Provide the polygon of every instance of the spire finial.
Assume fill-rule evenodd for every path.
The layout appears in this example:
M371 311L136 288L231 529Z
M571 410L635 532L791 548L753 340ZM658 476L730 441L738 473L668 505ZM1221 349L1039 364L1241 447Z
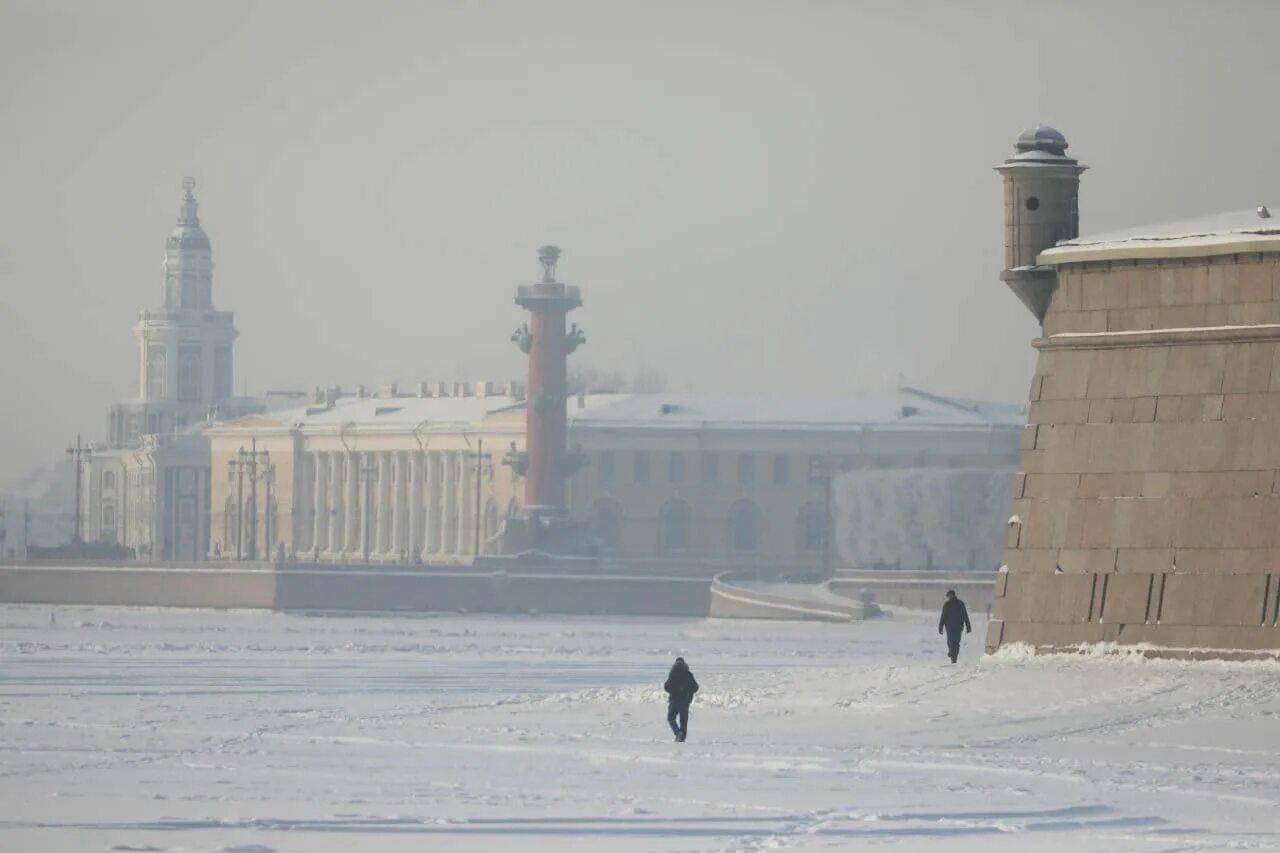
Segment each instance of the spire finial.
M192 192L196 185L196 180L190 176L185 176L182 182L183 187L187 196L191 196Z
M561 252L558 246L551 245L544 245L538 249L538 255L539 261L543 267L544 271L542 279L543 283L554 283L556 266Z

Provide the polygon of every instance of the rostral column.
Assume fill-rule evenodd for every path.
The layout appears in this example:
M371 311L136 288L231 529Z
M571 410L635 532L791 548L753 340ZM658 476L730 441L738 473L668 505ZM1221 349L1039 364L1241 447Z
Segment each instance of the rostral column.
M585 334L575 325L566 329L566 314L582 305L580 290L556 281L556 268L561 250L555 246L542 246L537 253L544 272L539 283L518 287L515 303L530 312L530 319L513 334L512 339L528 357L526 428L526 453L527 465L524 500L526 512L562 515L566 512L566 483L574 463L567 455L567 356L585 342Z

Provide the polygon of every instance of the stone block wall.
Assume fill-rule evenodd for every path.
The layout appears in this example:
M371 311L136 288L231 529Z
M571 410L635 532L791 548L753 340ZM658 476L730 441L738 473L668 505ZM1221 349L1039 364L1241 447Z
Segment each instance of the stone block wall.
M1044 324L1014 490L1013 513L1022 522L1009 524L988 648L1015 641L1051 648L1101 640L1189 648L1280 650L1280 255L1230 255L1221 257L1075 264L1059 268L1059 283Z

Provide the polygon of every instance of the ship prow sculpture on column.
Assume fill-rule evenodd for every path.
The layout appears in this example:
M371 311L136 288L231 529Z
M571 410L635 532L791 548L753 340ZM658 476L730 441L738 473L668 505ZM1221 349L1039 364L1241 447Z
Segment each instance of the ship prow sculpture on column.
M524 508L507 520L503 541L503 552L535 560L537 555L589 556L591 549L584 527L569 520L567 509L567 482L583 462L581 455L567 450L567 357L587 341L584 332L575 324L567 326L567 314L583 305L579 289L557 280L556 271L561 249L547 244L537 251L543 271L539 282L518 287L515 303L530 313L529 320L512 334L511 339L528 357L525 451L513 451L506 460L524 479Z

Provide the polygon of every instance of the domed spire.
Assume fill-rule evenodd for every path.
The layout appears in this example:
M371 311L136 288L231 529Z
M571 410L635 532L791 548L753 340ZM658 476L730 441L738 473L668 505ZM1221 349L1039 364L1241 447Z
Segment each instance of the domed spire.
M188 176L183 181L184 194L176 226L166 245L170 249L210 251L209 239L201 227L198 216L198 202L193 193L196 183L195 179Z
M197 209L198 203L192 192L196 185L195 178L188 176L183 179L184 197L178 220L178 225L199 225Z

